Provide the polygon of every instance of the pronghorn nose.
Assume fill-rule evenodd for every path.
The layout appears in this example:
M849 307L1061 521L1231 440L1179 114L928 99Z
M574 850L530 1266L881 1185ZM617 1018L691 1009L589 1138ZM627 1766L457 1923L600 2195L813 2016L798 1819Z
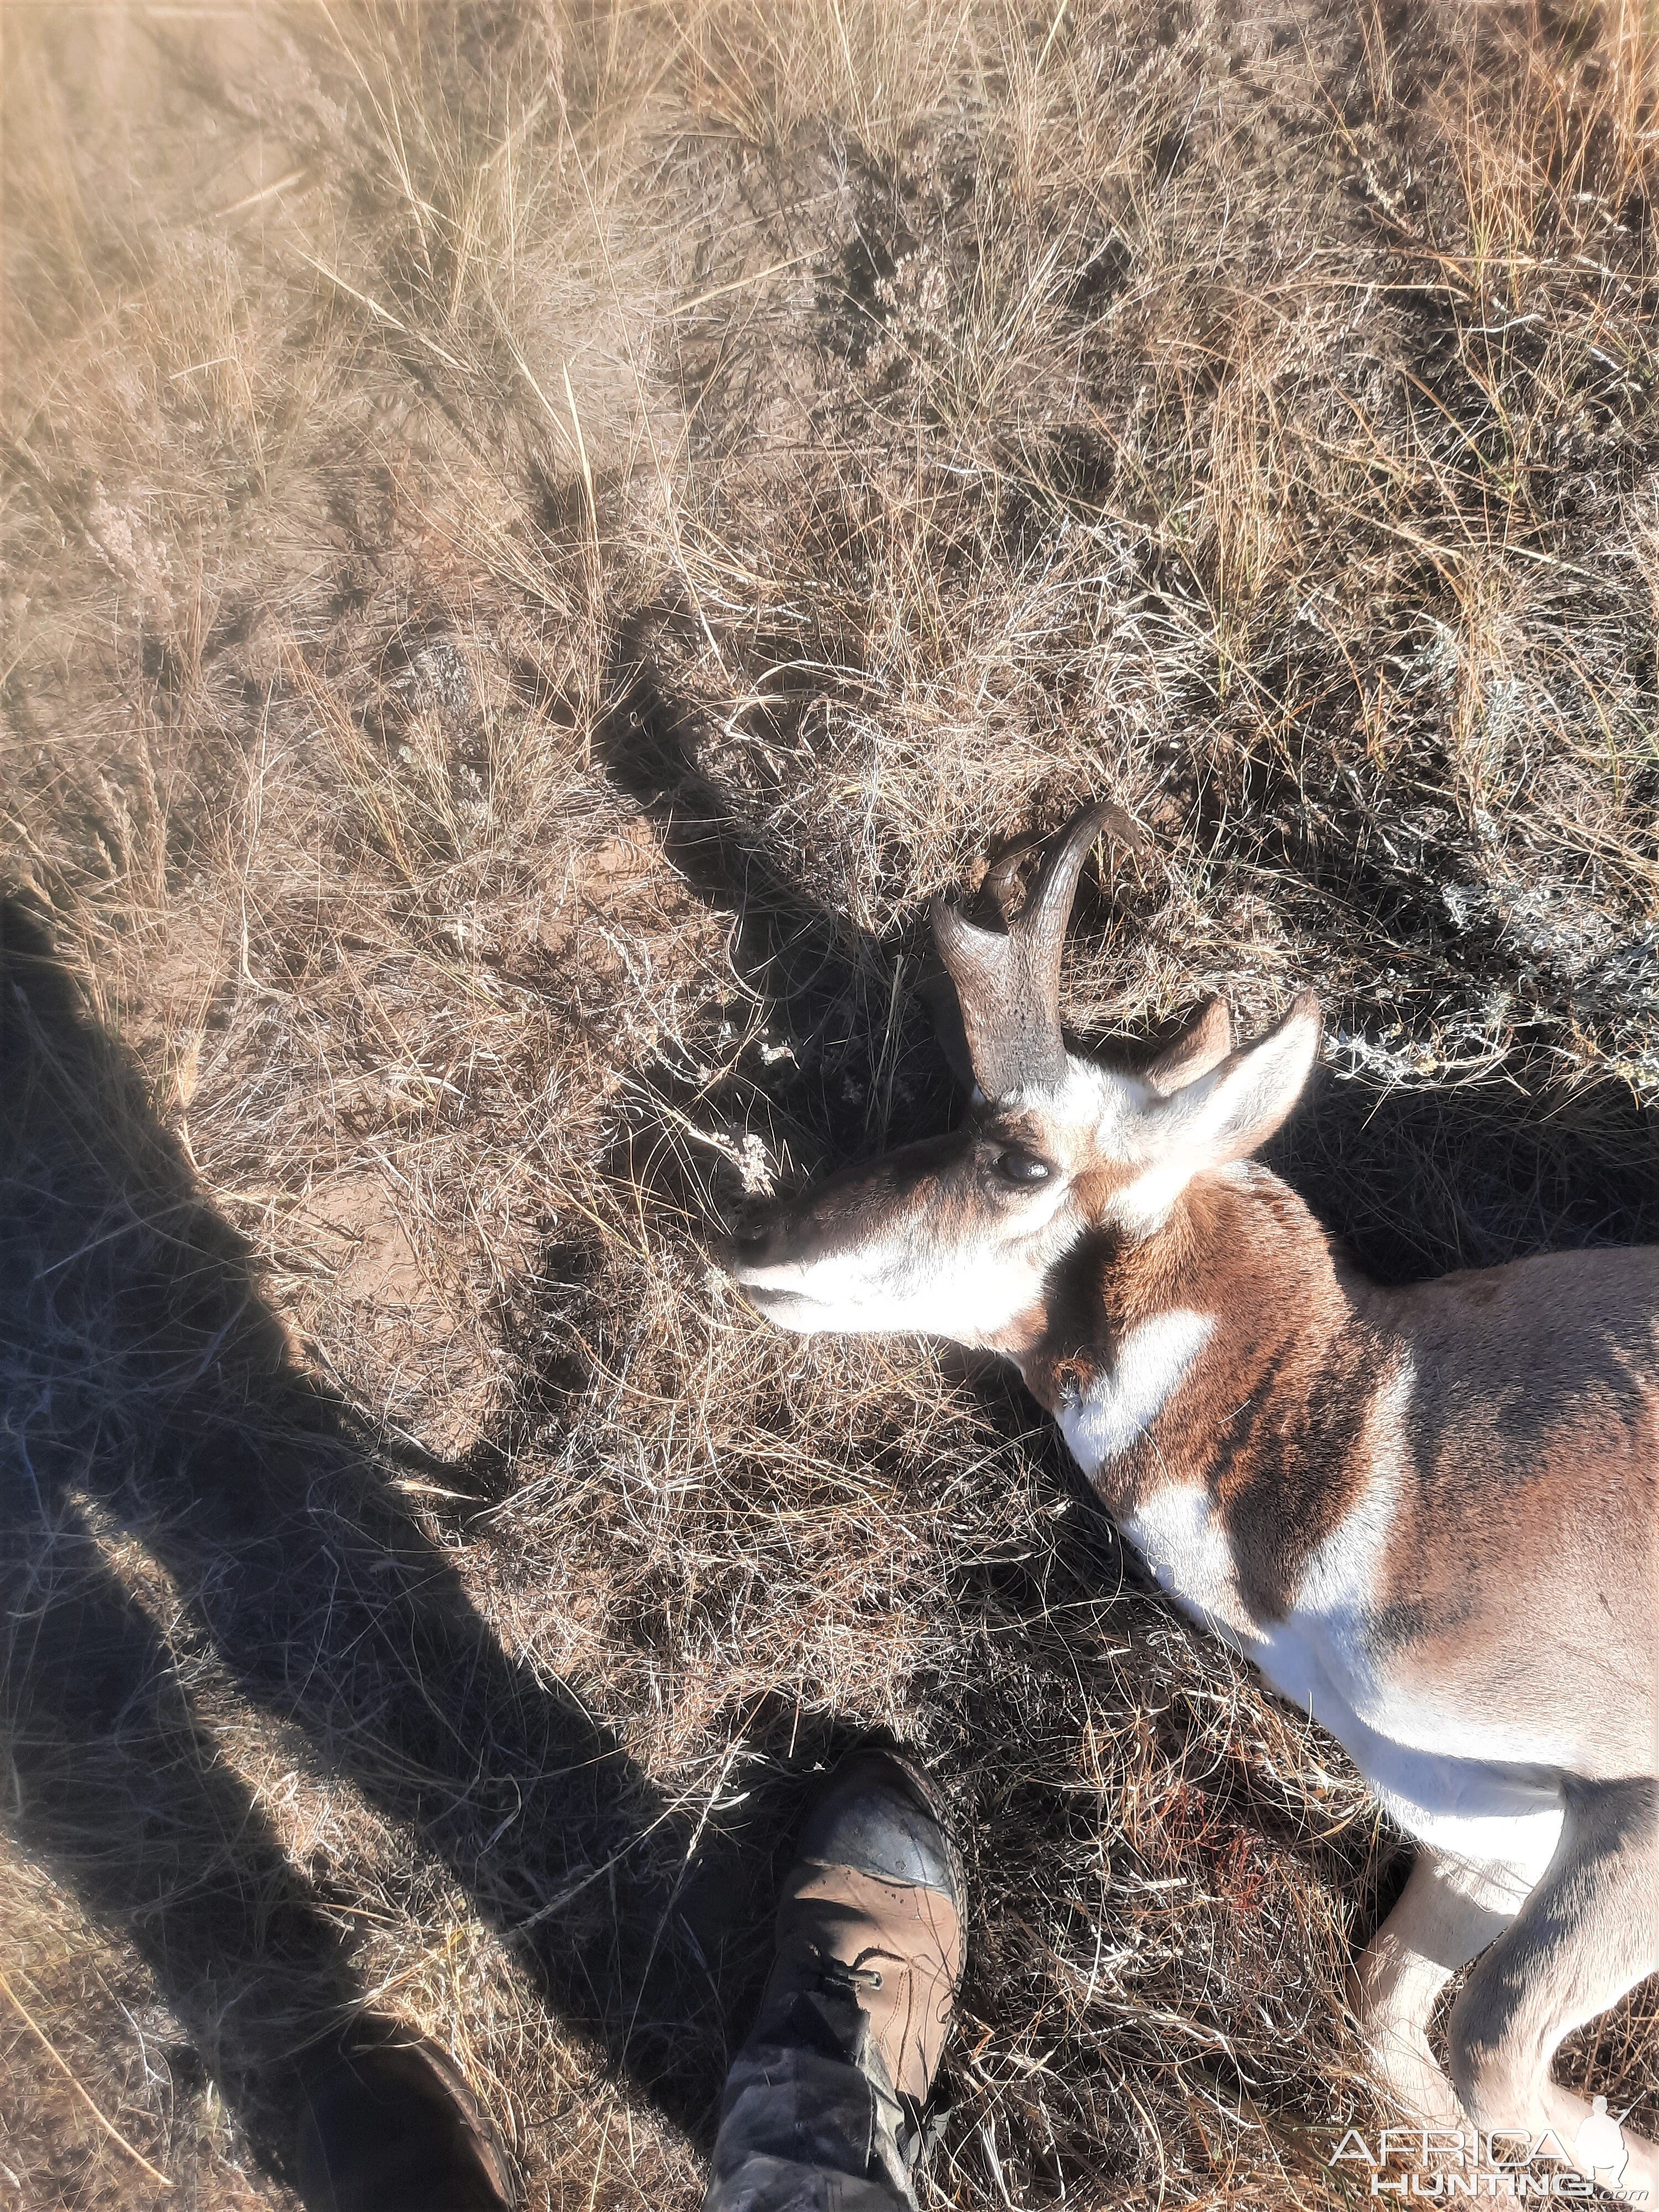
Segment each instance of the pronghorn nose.
M712 1260L728 1273L738 1276L767 1265L776 1257L782 1224L776 1207L749 1200L718 1224L711 1222L708 1249Z
M764 1265L775 1249L778 1239L778 1224L774 1221L750 1221L740 1225L726 1240L726 1249L731 1264L738 1267L753 1267Z

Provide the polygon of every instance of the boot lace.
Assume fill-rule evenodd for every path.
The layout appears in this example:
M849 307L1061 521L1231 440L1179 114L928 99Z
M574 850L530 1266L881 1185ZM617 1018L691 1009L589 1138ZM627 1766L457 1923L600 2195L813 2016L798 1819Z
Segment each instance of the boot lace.
M821 1981L825 1986L842 1990L855 1997L857 1990L877 1991L884 1987L884 1977L880 1967L843 1960L816 1945L812 1950Z

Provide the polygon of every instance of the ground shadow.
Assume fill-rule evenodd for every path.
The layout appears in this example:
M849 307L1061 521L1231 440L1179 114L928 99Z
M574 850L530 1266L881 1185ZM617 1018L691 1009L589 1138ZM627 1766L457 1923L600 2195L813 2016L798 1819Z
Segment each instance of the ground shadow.
M155 1119L135 1067L93 1019L35 918L7 903L0 979L0 1367L9 1442L0 1504L7 1631L0 1684L18 1834L139 1947L191 2041L274 2172L291 2171L295 2059L361 2004L348 1899L289 1858L213 1730L214 1699L248 1700L281 1729L284 1758L340 1774L447 1870L531 1972L548 2002L681 2126L706 2136L726 2039L716 1984L721 1932L702 1882L727 1848L715 1832L694 1858L696 1811L669 1804L575 1697L504 1651L408 1503L409 1458L295 1364L278 1320L258 1296L246 1248L200 1195L190 1163Z
M1387 1089L1321 1069L1297 1112L1264 1155L1323 1222L1345 1239L1370 1274L1398 1284L1556 1250L1659 1241L1659 1119L1612 1081L1574 1094L1565 1093L1548 1054L1512 1061L1501 1076L1439 1089Z
M757 1123L783 1126L811 1165L868 1152L946 1127L954 1109L952 1085L920 980L943 974L921 941L879 940L827 904L811 898L784 872L703 763L708 732L698 708L678 696L653 654L665 617L641 618L623 632L610 676L616 704L596 734L596 747L614 784L652 820L670 860L695 893L729 922L736 969L774 1011L774 1034L789 1048L764 1067L746 1060L737 1076L737 1091ZM895 990L896 961L908 954L905 988ZM647 1157L666 1162L672 1147L647 1148ZM664 1091L672 1095L675 1079L664 1073Z

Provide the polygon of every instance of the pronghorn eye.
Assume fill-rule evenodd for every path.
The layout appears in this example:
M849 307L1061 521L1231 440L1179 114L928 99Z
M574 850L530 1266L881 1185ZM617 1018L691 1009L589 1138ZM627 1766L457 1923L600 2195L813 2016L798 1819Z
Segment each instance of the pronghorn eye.
M1030 1186L1046 1181L1051 1175L1050 1166L1039 1157L1020 1147L1013 1146L1006 1149L998 1155L994 1164L996 1172L1006 1182L1017 1186Z

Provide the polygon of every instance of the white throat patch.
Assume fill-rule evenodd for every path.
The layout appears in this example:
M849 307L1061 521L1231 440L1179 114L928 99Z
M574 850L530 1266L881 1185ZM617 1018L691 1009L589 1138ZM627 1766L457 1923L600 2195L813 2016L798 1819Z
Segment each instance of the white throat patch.
M1136 1325L1121 1339L1110 1371L1099 1376L1077 1401L1060 1409L1058 1418L1067 1444L1086 1475L1091 1478L1140 1438L1179 1386L1214 1331L1216 1317L1176 1307Z

